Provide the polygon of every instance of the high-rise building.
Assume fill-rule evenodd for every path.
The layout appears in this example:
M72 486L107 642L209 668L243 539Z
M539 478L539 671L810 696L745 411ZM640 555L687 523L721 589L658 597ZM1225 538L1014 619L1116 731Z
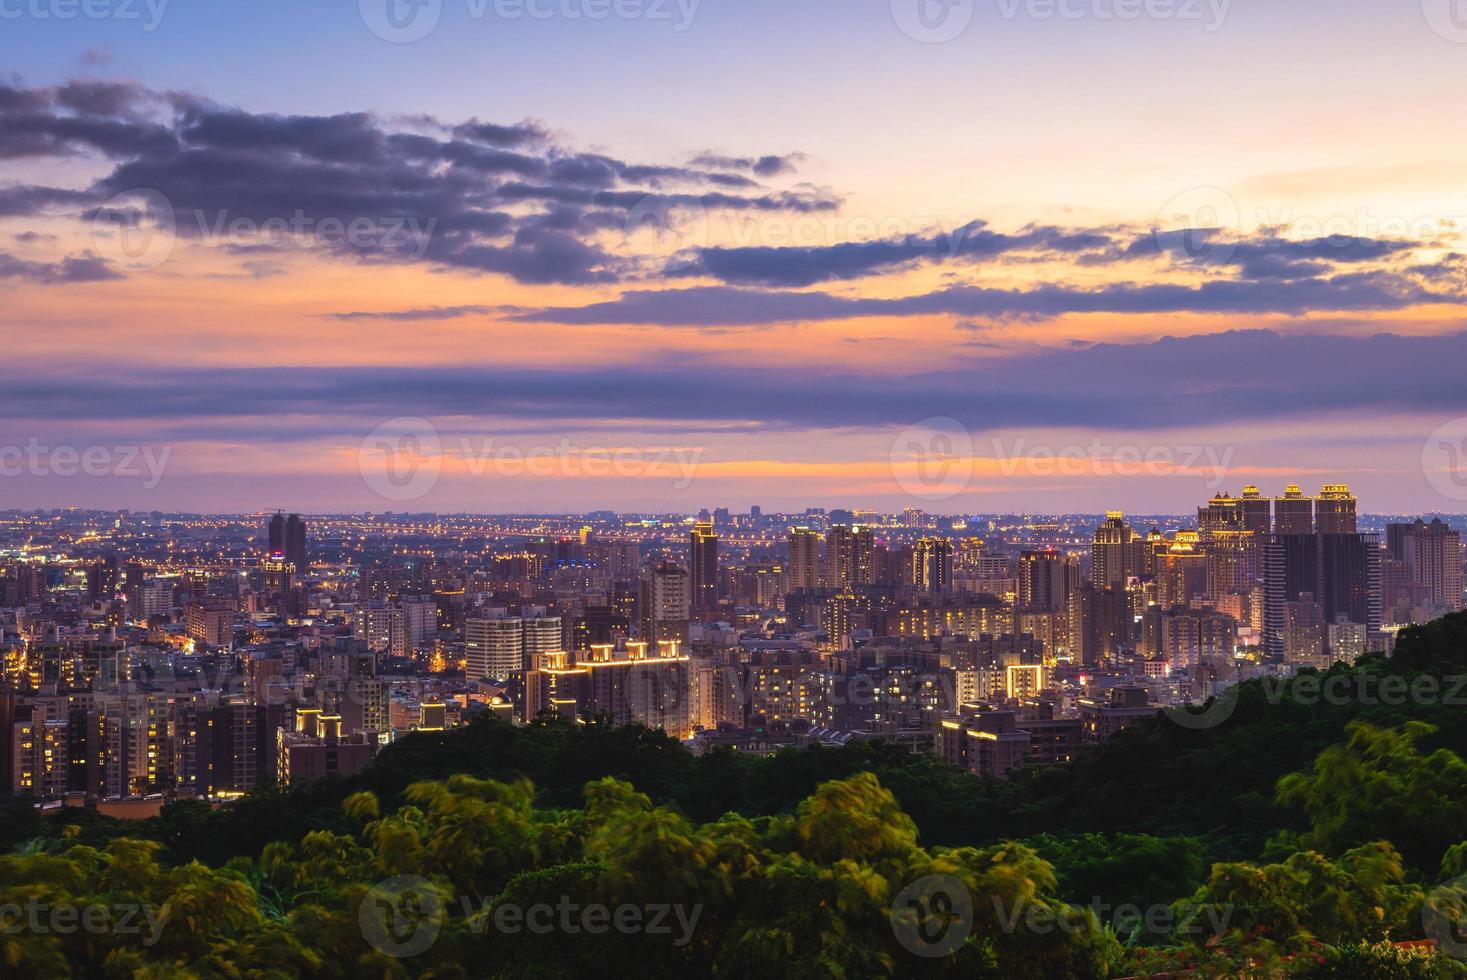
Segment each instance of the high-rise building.
M1210 532L1222 530L1242 530L1244 514L1241 499L1233 498L1225 492L1219 492L1206 506L1198 509L1198 528L1205 539Z
M814 590L820 586L820 535L814 530L807 527L791 528L788 537L789 560L786 566L787 580L787 591L793 592L801 589Z
M1024 610L1062 612L1067 611L1071 595L1080 584L1079 561L1072 556L1054 551L1025 551L1020 554L1018 577L1018 603Z
M1158 557L1155 571L1158 604L1163 611L1189 606L1195 598L1206 596L1208 591L1208 558L1206 549L1198 532L1178 531L1163 553Z
M1097 527L1093 538L1091 579L1098 589L1125 588L1129 577L1142 575L1144 563L1144 542L1125 520L1123 512L1110 511L1104 522Z
M1263 496L1259 488L1252 484L1244 487L1239 503L1242 514L1242 529L1253 533L1257 542L1261 543L1264 537L1272 531L1271 518L1271 503L1269 498Z
M268 553L282 555L287 563L291 565L296 576L302 576L308 571L308 560L306 540L306 525L301 515L278 512L271 517L268 528Z
M953 564L953 549L951 539L926 537L917 541L912 550L912 582L919 591L934 593L946 592L951 590Z
M1296 484L1291 484L1286 487L1284 495L1273 501L1274 519L1274 533L1281 535L1309 534L1314 531L1314 499L1303 496L1301 488Z
M855 533L848 524L834 524L828 530L825 539L825 567L824 580L827 586L834 589L847 589L855 583L856 550Z
M707 612L717 609L719 580L718 537L711 522L697 522L690 533L691 604L693 609L699 612Z
M1262 539L1249 530L1214 530L1206 544L1207 594L1213 601L1231 595L1248 595L1254 587L1260 575L1260 549Z
M690 582L686 569L669 562L663 562L644 576L641 583L640 610L640 630L643 643L673 641L683 644L688 643L690 618Z
M1325 485L1315 503L1315 520L1316 530L1322 534L1353 534L1357 532L1356 498L1352 496L1347 485Z
M511 617L498 610L492 616L468 618L465 624L465 655L468 679L473 680L485 678L504 679L512 677L525 668L536 654L563 649L562 625L560 617L534 615L533 612L543 612L543 607L537 607L524 615Z
M1463 606L1463 592L1462 555L1460 534L1435 517L1430 525L1418 519L1400 538L1401 558L1406 562L1412 584L1422 587L1429 616L1461 610Z
M465 654L467 666L467 677L471 680L486 678L506 679L524 668L523 649L523 621L518 618L469 618L465 624Z

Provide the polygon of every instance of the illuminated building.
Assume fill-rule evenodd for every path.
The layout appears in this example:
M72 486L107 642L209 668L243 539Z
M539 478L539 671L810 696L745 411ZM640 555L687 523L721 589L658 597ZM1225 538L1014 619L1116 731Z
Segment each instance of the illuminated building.
M686 644L689 637L690 607L690 583L687 571L673 563L663 562L644 576L641 583L640 610L640 634L645 643L668 641Z
M1356 498L1352 496L1347 485L1325 485L1315 503L1315 530L1322 534L1353 534L1357 532Z
M1388 529L1392 557L1404 562L1411 585L1420 587L1425 617L1461 610L1463 606L1462 552L1460 534L1436 517L1429 525L1420 519L1410 525L1391 525Z
M924 537L916 542L912 550L912 566L911 579L914 586L920 591L930 593L943 593L951 590L953 567L953 549L951 540L944 538Z
M287 515L282 512L278 512L271 517L268 527L268 553L281 555L286 563L290 565L295 574L304 575L308 569L308 562L305 520L298 514Z
M711 522L698 522L690 533L690 547L691 597L692 609L701 612L716 610L718 606L719 563L718 558L718 537Z
M793 592L801 589L814 590L820 586L820 535L815 531L806 527L791 528L787 539L789 558L786 568L786 592Z
M1067 612L1071 593L1080 585L1079 561L1072 556L1053 551L1041 551L1025 551L1020 554L1018 576L1018 603L1022 609L1037 611Z
M1143 541L1125 521L1123 511L1107 512L1106 520L1095 530L1091 548L1092 562L1091 579L1098 588L1125 588L1129 578L1144 575Z
M1303 496L1300 486L1292 483L1286 487L1284 495L1274 500L1274 533L1279 535L1308 534L1315 530L1314 519L1314 499Z
M663 730L679 740L690 736L690 662L674 641L662 641L655 654L649 654L647 643L629 642L620 650L607 645L594 646L585 657L572 662L563 650L537 655L525 675L525 716L532 719L546 712L568 718L606 716L617 726L636 723Z
M1253 484L1244 487L1238 506L1242 513L1242 530L1251 532L1259 542L1272 531L1271 514L1271 500L1263 496L1259 488Z

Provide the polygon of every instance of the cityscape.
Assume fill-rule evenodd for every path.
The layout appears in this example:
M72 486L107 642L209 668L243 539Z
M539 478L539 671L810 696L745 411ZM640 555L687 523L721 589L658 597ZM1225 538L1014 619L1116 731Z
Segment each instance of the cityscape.
M215 0L0 0L0 778L0 980L1095 980L1467 980L1467 128L1467 0Z
M91 806L111 815L155 816L172 799L228 800L259 788L358 772L399 736L458 727L482 715L521 725L554 715L575 723L595 716L663 731L699 754L719 746L749 752L877 738L936 755L979 776L1002 776L1018 766L1069 762L1083 745L1107 739L1133 721L1204 702L1241 681L1390 653L1400 629L1464 609L1461 520L1362 514L1348 486L1330 484L1309 495L1293 483L1270 496L1254 485L1201 502L1194 516L939 516L913 507L896 514L821 508L797 514L733 513L723 506L691 515L472 516L255 514L222 516L70 510L5 513L1 530L6 788L43 806Z

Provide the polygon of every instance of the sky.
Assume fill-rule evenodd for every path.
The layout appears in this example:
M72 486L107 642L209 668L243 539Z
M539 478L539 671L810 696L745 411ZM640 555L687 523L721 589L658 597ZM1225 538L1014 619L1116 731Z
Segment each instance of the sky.
M0 317L10 369L0 390L0 508L69 506L190 511L692 511L705 508L916 507L944 513L1185 512L1217 492L1350 483L1368 512L1461 512L1467 499L1467 271L1460 93L1467 78L1467 16L1450 0L579 0L274 0L208 4L158 0L0 0Z

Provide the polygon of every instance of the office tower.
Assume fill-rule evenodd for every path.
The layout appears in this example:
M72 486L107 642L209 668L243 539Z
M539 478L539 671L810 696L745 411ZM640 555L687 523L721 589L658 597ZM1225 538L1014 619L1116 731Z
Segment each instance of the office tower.
M1462 556L1460 534L1436 517L1430 524L1417 520L1402 537L1400 557L1406 562L1412 584L1421 587L1428 613L1432 615L1461 610L1463 606Z
M1271 515L1271 503L1269 498L1263 496L1257 486L1249 485L1244 488L1239 504L1242 514L1242 529L1253 533L1257 542L1261 543L1264 536L1272 532Z
M278 512L270 518L268 530L269 545L267 550L271 555L279 553L292 568L296 576L304 575L308 569L305 520L298 514L287 515L282 512Z
M469 618L465 624L465 654L467 666L467 678L472 681L485 678L508 679L524 668L527 662L524 658L524 627L521 618L502 617L498 618Z
M1018 578L1018 603L1021 608L1033 611L1067 612L1071 594L1078 588L1080 577L1078 560L1071 556L1052 551L1025 551L1020 554Z
M692 608L699 612L707 612L718 609L719 566L718 561L718 538L711 522L697 522L690 533L690 566L691 598Z
M824 581L827 586L834 589L847 589L855 583L856 548L855 533L850 526L843 524L835 524L828 530L825 540L825 566Z
M1286 487L1284 495L1273 501L1274 519L1274 533L1282 535L1308 534L1314 532L1314 499L1302 495L1302 489L1296 484L1291 484Z
M563 649L562 618L533 614L544 611L542 606L519 616L511 617L496 609L492 616L468 618L465 624L465 655L468 679L475 680L485 678L504 679L512 677L525 668L536 655Z
M522 664L528 664L535 655L565 649L562 617L542 615L525 615L522 620ZM538 612L544 613L544 608L537 608Z
M953 563L953 547L950 539L929 537L918 540L912 550L912 583L919 591L931 593L943 593L951 590Z
M1286 654L1286 603L1311 601L1320 603L1322 621L1327 624L1343 621L1365 625L1369 631L1378 631L1383 617L1382 569L1383 553L1376 534L1352 533L1274 534L1264 547L1264 651L1271 656L1282 657Z
M1380 584L1380 568L1382 556L1378 535L1354 533L1321 533L1319 537L1320 571L1316 598L1321 602L1325 623L1344 621L1365 624L1372 631L1378 630L1383 617Z
M686 644L689 636L690 606L690 584L687 570L665 561L644 576L641 583L640 608L640 631L643 642L675 641Z
M1106 520L1096 529L1093 539L1091 579L1098 589L1125 588L1129 577L1140 577L1144 571L1143 541L1126 522L1122 511L1107 512Z
M761 507L757 505L751 505L749 515L752 521L756 524L761 521L763 516Z
M1350 494L1349 486L1341 485L1324 485L1315 505L1315 518L1316 530L1322 534L1354 534L1357 530L1356 509L1357 505L1356 498Z
M787 582L787 591L792 592L802 589L813 590L820 586L820 535L815 531L806 527L791 528L788 537L789 560L786 566Z

